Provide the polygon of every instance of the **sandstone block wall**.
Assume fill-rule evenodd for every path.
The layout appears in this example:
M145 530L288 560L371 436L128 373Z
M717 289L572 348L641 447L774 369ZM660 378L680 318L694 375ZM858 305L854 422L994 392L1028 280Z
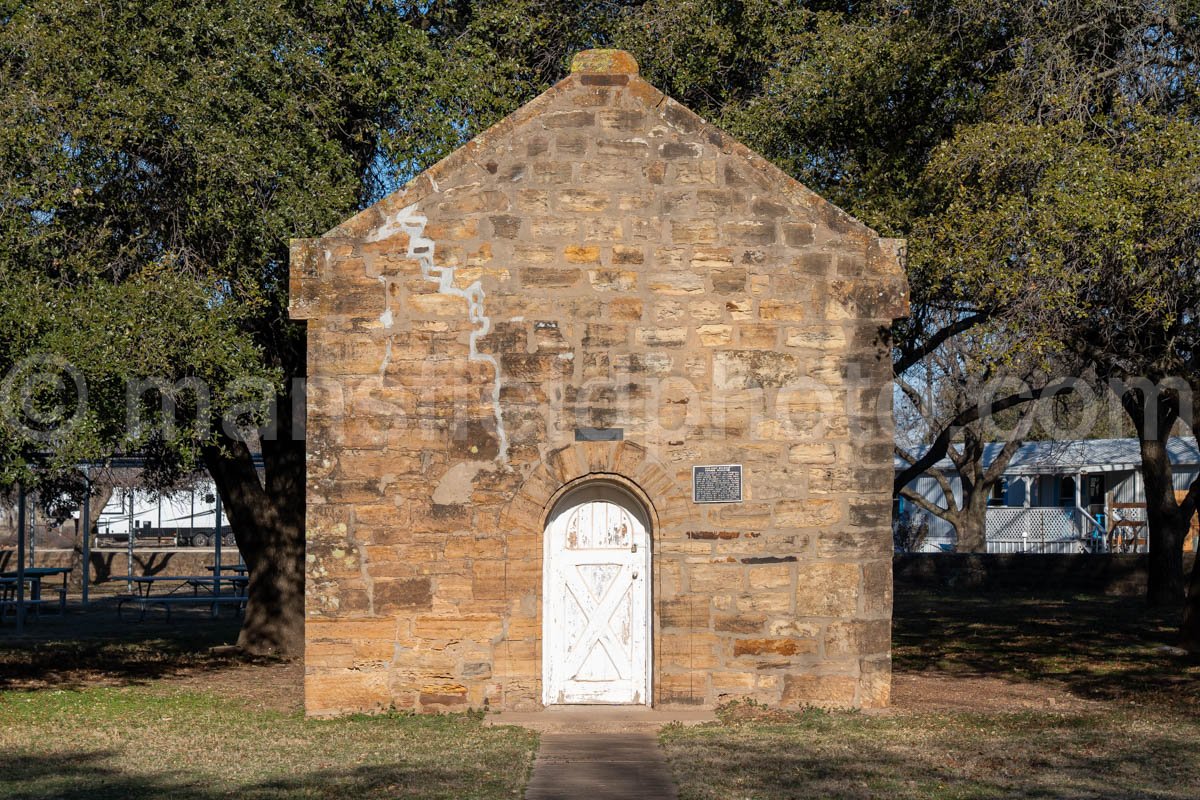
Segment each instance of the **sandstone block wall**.
M653 679L655 704L711 705L743 695L773 704L882 705L888 700L891 595L890 490L891 473L890 362L880 331L907 308L896 248L644 82L626 54L589 53L566 79L403 189L318 239L295 242L292 259L292 316L307 320L310 352L306 700L310 714L379 709L535 708L540 706L542 530L553 501L581 481L601 477L626 485L647 504L653 528ZM743 464L745 502L700 506L690 496L693 464ZM576 442L581 428L621 429L622 441Z

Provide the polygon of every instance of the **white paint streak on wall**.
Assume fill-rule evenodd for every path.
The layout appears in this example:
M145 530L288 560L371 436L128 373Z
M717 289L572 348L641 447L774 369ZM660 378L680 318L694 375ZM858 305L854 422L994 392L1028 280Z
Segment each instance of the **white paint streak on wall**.
M434 262L435 241L423 236L428 220L413 203L386 219L378 231L368 241L378 241L402 231L408 235L408 258L419 261L422 277L437 284L439 294L464 298L467 302L468 318L473 327L469 337L469 360L491 363L495 375L491 394L498 445L497 462L507 463L508 442L500 404L500 366L492 355L478 352L478 339L490 332L491 320L485 313L483 288L478 280L463 289L455 285L455 267L439 267ZM387 329L391 327L392 317L390 305L386 305L381 321ZM385 364L390 357L390 338Z
M380 315L379 320L385 330L392 330L394 317L391 307L391 301L385 276L379 276L379 281L383 286L385 311ZM392 354L394 336L389 335L387 340L385 353L378 373L381 379L385 378Z
M386 348L379 372L379 375L381 379L385 378L387 369L389 365L392 354L393 342L393 338L389 336L386 343Z
M391 329L394 322L394 315L391 306L391 300L388 289L389 289L386 278L381 275L378 279L382 285L384 293L384 312L380 315L379 320L385 329Z

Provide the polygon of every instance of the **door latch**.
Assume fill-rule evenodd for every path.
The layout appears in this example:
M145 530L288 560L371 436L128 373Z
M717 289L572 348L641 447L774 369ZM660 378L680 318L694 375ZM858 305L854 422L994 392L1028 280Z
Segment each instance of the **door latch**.
M631 546L631 552L636 553L638 549L637 543L633 543Z

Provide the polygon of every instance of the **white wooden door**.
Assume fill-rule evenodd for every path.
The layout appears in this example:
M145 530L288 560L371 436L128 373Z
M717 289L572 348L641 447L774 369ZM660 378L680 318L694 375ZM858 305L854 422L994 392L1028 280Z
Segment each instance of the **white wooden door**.
M561 501L549 518L545 537L543 613L543 701L547 704L650 704L650 546L647 521L639 503L624 491L611 485L597 484L576 490Z

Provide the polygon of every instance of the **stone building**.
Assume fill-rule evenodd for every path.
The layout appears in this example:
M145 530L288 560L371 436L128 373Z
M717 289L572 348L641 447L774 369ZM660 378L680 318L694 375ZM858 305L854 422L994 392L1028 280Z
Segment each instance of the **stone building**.
M548 704L614 703L709 707L740 696L778 705L881 706L889 700L891 595L890 497L892 436L889 353L884 330L908 309L898 242L882 238L640 79L632 56L616 50L579 53L568 77L392 195L318 238L293 243L291 316L307 321L309 355L306 706L312 715L372 710L536 709Z

